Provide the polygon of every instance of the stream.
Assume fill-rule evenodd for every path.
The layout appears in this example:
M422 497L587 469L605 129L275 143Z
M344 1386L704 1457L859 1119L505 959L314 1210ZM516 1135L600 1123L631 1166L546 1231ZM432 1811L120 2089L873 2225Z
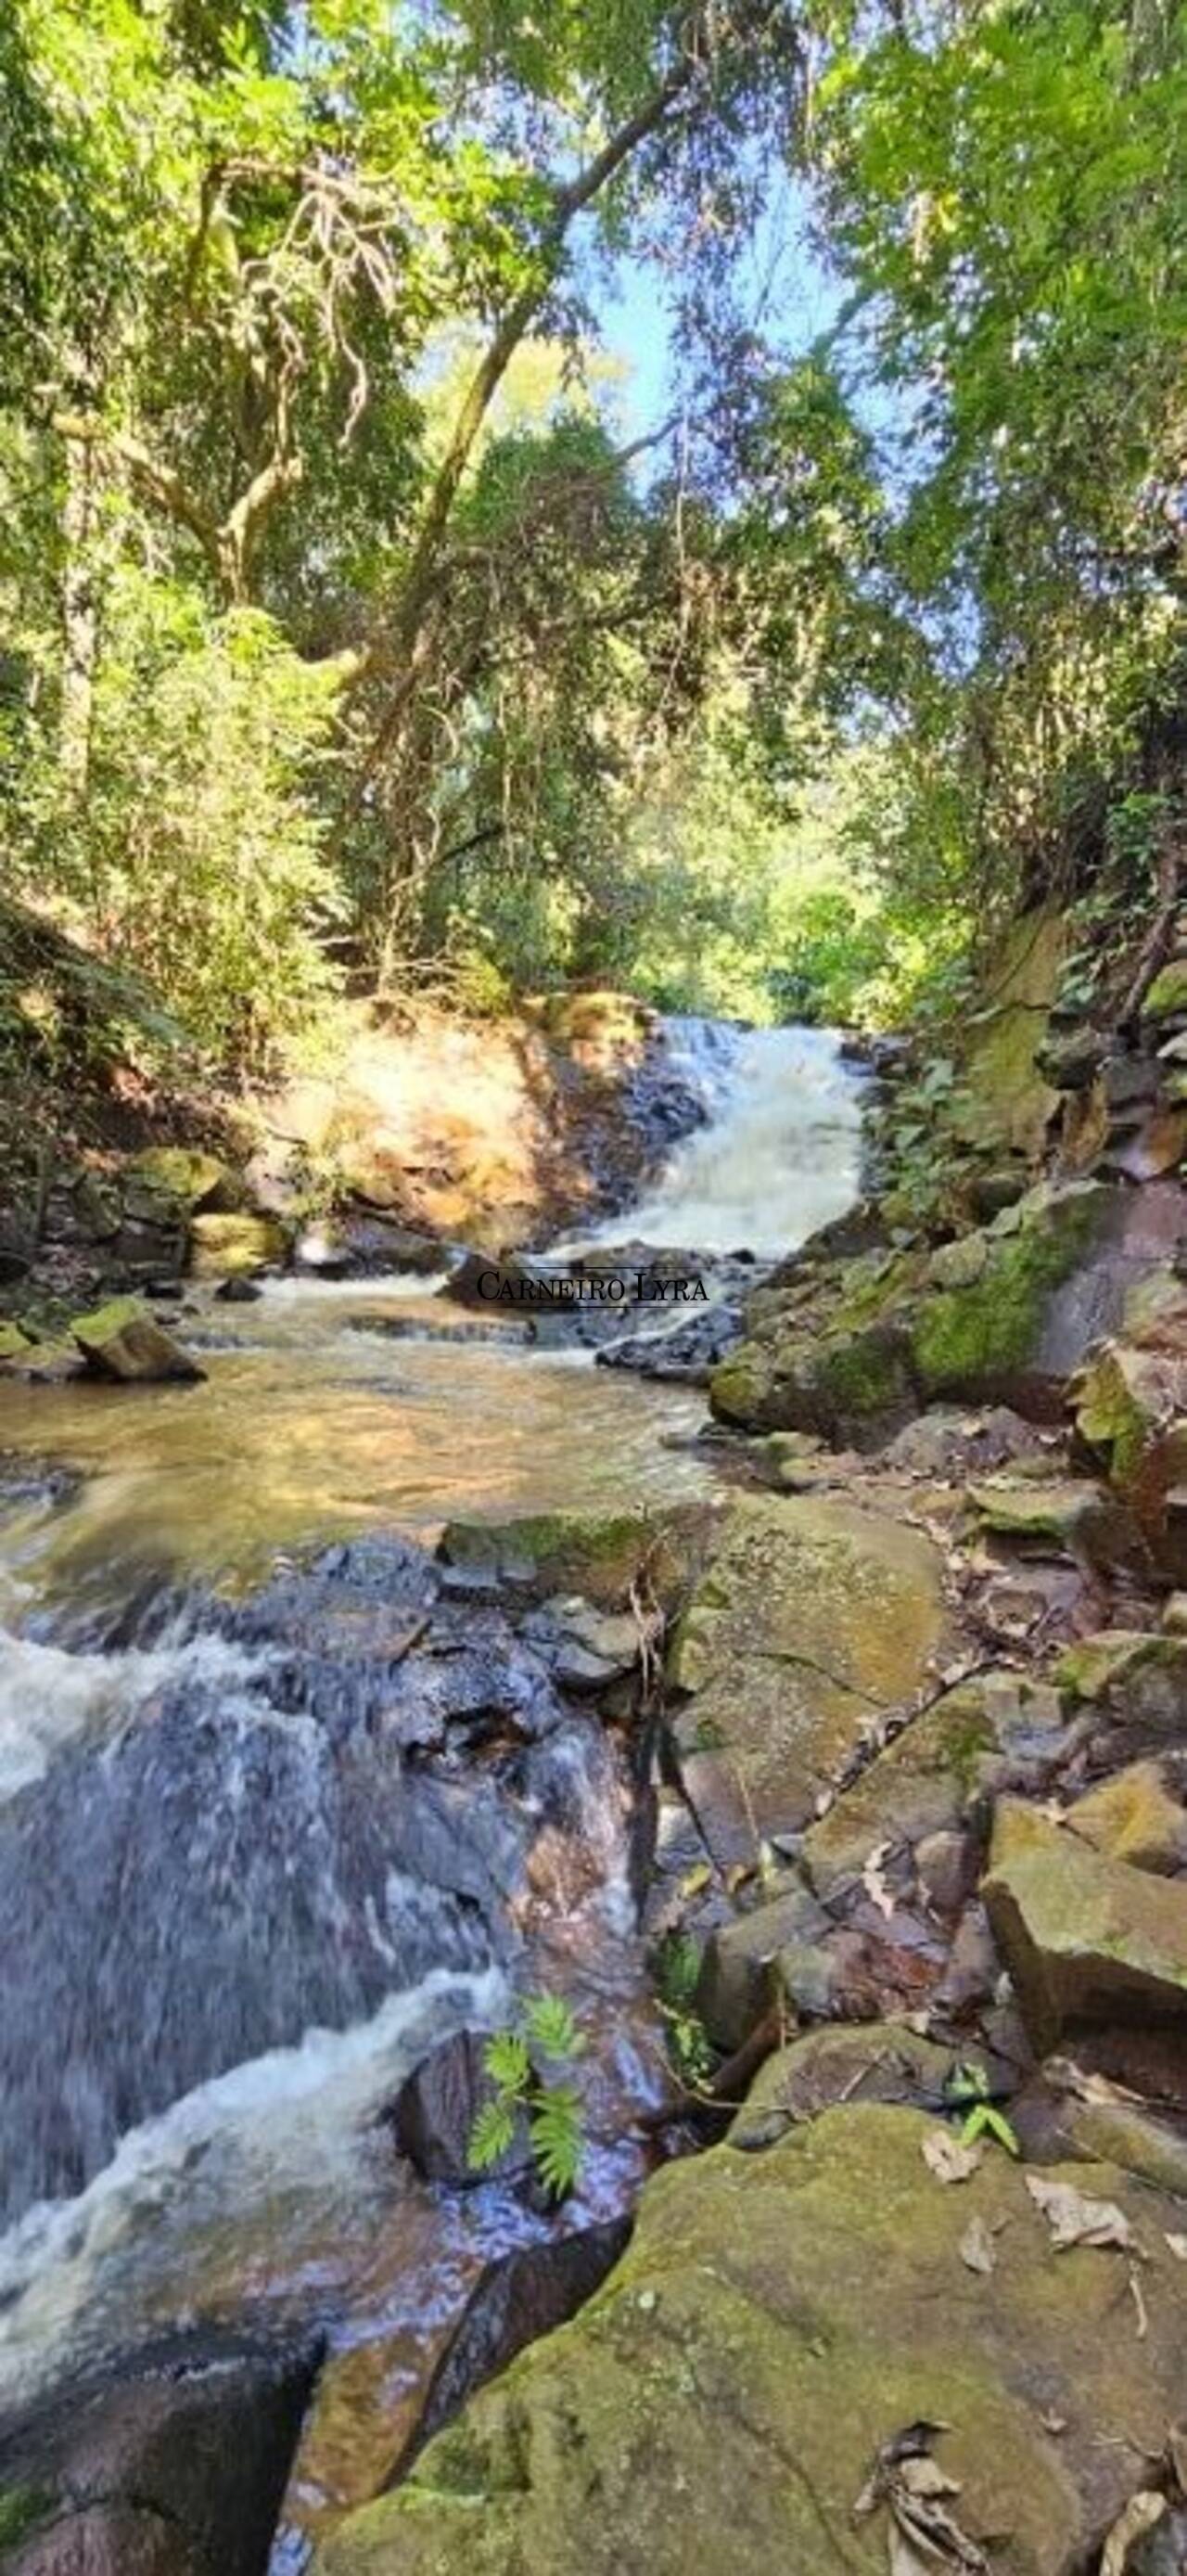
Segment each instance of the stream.
M114 2365L165 2335L237 2328L315 2338L326 2354L271 2558L272 2576L296 2576L325 2520L385 2483L476 2283L495 2256L602 2225L628 2209L653 2153L644 2116L664 2100L663 2061L635 1919L632 1781L621 1742L567 1677L547 1615L441 1570L434 1553L445 1521L504 1522L529 1512L704 1500L720 1489L701 1392L595 1366L592 1351L539 1345L447 1304L431 1279L278 1280L252 1305L197 1300L180 1327L209 1374L200 1387L8 1386L0 1394L0 2086L0 2419L11 2420L79 2371ZM850 1204L858 1185L860 1094L829 1033L678 1022L670 1042L708 1110L644 1199L595 1238L773 1260ZM565 1992L590 2033L587 2157L577 2194L551 2215L500 2181L454 2190L421 2181L394 2151L388 2111L408 2071L454 2032L497 2025L513 1987Z

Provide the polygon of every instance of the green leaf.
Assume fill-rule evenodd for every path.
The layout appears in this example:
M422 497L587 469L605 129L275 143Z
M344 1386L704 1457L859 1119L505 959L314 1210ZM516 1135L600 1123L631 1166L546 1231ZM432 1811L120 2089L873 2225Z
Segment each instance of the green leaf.
M495 2033L486 2044L483 2054L484 2069L501 2091L514 2096L523 2095L531 2072L527 2040L517 2031L505 2030Z
M572 2189L580 2171L583 2145L582 2103L574 2087L560 2086L539 2093L530 2114L531 2143L537 2170L547 2189L559 2200Z
M1006 2117L990 2103L982 2100L969 2112L962 2126L961 2137L966 2146L972 2144L985 2135L992 2137L1014 2157L1020 2157L1021 2147L1016 2134Z
M515 2106L506 2095L495 2095L480 2108L472 2124L467 2151L467 2161L472 2170L483 2171L497 2163L513 2144L515 2132Z
M585 2044L570 2009L563 1999L555 1995L539 1994L527 1999L524 2012L524 2029L529 2047L551 2060L569 2060L583 2054Z

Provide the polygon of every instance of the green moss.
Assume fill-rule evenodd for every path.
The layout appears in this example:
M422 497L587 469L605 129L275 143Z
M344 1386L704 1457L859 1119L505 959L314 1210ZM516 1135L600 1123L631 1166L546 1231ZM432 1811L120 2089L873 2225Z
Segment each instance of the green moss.
M1158 1019L1187 1013L1187 960L1173 960L1161 970L1147 991L1142 1007L1144 1017Z
M23 2486L0 2487L0 2549L7 2550L25 2537L33 2527L50 2510L50 2499L34 2488Z
M921 1382L930 1397L989 1385L1030 1362L1042 1333L1048 1296L1082 1263L1098 1237L1109 1203L1109 1193L1098 1184L1088 1182L1058 1194L1037 1193L1017 1231L988 1235L991 1256L981 1278L967 1287L931 1295L921 1304L912 1329L912 1355Z
M163 1145L150 1148L136 1157L129 1167L129 1179L175 1200L189 1210L201 1207L231 1184L231 1174L218 1157L201 1149Z

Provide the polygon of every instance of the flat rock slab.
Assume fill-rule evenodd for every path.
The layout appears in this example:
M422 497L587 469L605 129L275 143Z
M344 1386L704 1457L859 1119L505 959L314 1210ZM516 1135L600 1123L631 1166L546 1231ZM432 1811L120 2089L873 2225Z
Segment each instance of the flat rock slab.
M1086 2566L1178 2422L1187 2376L1187 2300L1165 2232L1182 2230L1183 2203L1136 2185L1116 2167L1078 2162L1043 2176L1119 2206L1139 2244L1146 2331L1140 2334L1126 2252L1080 2246L1058 2253L1020 2167L988 2149L968 2183L946 2188L927 2167L921 2149L935 2122L913 2109L852 2105L830 2111L761 2154L726 2147L664 2171L646 2188L630 2253L572 2324L523 2355L427 2449L406 2487L345 2523L318 2559L319 2576L682 2576L695 2566L739 2576L886 2576L889 2522L885 2507L856 2522L852 2510L882 2447L919 2418L939 2424L934 2457L960 2488L948 2501L963 2531L988 2554L995 2576L1066 2576ZM974 2219L992 2250L989 2272L971 2270L960 2248Z
M741 1499L733 1503L713 1559L676 1631L670 1665L673 1686L693 1694L676 1721L675 1736L685 1781L714 1859L721 1865L755 1857L755 1839L803 1826L873 1721L920 1690L940 1646L944 1625L940 1554L927 1536L880 1513L829 1498Z
M1187 2023L1187 1886L1102 1854L1076 1832L1017 1800L999 1801L983 1895L994 1936L1012 1976L1030 2034L1040 2048L1052 2047L1064 2028L1123 2021Z

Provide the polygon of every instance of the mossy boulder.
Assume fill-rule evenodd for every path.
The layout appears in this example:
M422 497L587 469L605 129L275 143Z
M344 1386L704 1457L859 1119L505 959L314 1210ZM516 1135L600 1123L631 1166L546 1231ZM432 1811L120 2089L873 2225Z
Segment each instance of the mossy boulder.
M285 1260L290 1240L286 1228L274 1218L238 1213L206 1212L194 1217L190 1230L190 1267L197 1277L251 1276Z
M1136 2186L1116 2166L1075 2164L1048 2176L1119 2205L1141 2244L1145 2334L1119 2328L1128 2289L1125 2256L1084 2246L1060 2254L1015 2162L989 2151L966 2185L946 2189L929 2171L921 2150L935 2120L913 2109L854 2104L828 2111L760 2154L729 2147L667 2168L646 2187L630 2252L573 2322L528 2351L428 2447L402 2489L347 2520L318 2557L319 2576L678 2576L694 2565L742 2576L885 2576L889 2530L885 2509L855 2520L854 2507L884 2446L921 2418L937 2426L935 2459L954 2482L950 2507L963 2533L991 2556L995 2576L1063 2576L1088 2565L1180 2415L1187 2358L1187 2302L1165 2232L1182 2228L1182 2203ZM970 2270L960 2249L973 2219L994 2251L989 2273Z
M197 1361L163 1329L146 1306L134 1297L118 1297L90 1313L72 1320L70 1331L89 1368L97 1375L124 1383L201 1380L206 1374Z
M644 1576L661 1604L670 1609L687 1593L707 1554L720 1515L712 1505L680 1505L667 1512L635 1508L618 1511L558 1511L497 1521L450 1520L441 1535L440 1552L448 1564L487 1573L543 1600L553 1595L579 1595L603 1608L618 1610L628 1603L632 1587Z
M0 1318L0 1369L13 1361L27 1360L31 1345L31 1338L18 1323Z
M828 1497L740 1498L731 1504L709 1566L675 1632L669 1660L670 1686L690 1697L674 1722L674 1737L685 1781L710 1848L720 1863L755 1857L755 1838L804 1825L822 1789L833 1783L874 1715L909 1701L921 1685L944 1632L940 1554L926 1536L883 1514Z
M763 1308L749 1335L711 1378L711 1403L719 1417L754 1427L803 1429L867 1449L888 1438L927 1403L943 1400L1005 1402L1036 1420L1059 1418L1067 1375L1081 1361L1092 1337L1117 1320L1129 1272L1123 1245L1126 1211L1123 1195L1111 1185L1089 1180L1041 1185L965 1242L976 1250L925 1262L910 1255L886 1265L856 1293L841 1279L823 1305L792 1296Z
M1029 2032L1040 2050L1052 2047L1064 2029L1118 2021L1187 2023L1187 1887L1102 1854L1069 1827L1016 1800L999 1801L983 1895L993 1933L1015 1985Z
M203 1149L178 1145L159 1145L144 1150L127 1167L128 1180L175 1203L189 1215L206 1208L233 1209L240 1203L242 1193L237 1174L219 1157Z

